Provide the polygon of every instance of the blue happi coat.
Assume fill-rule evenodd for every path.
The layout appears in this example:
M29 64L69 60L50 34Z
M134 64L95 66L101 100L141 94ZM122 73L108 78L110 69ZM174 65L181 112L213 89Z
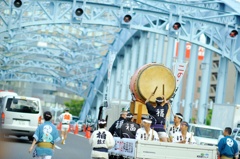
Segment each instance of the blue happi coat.
M45 121L43 124L39 125L33 136L37 142L37 143L42 142L48 142L52 144L56 143L56 142L60 141L60 139L58 131L55 125L54 125L49 121ZM35 152L36 152L36 156L53 156L53 149L49 148L36 147Z

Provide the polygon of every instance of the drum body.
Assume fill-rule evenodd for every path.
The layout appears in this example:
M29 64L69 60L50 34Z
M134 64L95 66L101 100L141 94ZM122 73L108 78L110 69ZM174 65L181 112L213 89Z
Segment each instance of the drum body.
M130 89L131 91L134 95L137 101L144 103L154 91L156 88L156 91L153 97L151 97L150 101L151 103L155 103L156 97L161 97L164 95L165 98L168 99L171 97L175 90L176 86L176 81L174 76L171 70L161 64L151 63L143 66L138 69L131 78L130 85Z

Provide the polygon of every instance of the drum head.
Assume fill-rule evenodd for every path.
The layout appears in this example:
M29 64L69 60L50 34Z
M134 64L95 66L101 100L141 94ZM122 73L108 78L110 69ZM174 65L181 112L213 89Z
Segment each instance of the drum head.
M156 87L158 87L156 91L154 96L150 99L150 102L154 102L155 104L156 97L159 97L164 95L166 99L169 99L171 97L175 90L176 85L176 81L174 76L171 70L164 66L159 64L153 64L148 67L144 69L140 72L139 77L137 82L138 88L138 92L142 99L144 99L144 101L153 93ZM163 91L164 89L164 93Z

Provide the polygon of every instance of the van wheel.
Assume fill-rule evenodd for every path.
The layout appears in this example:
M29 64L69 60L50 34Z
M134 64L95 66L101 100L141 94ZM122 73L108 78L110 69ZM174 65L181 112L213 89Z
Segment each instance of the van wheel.
M28 136L29 141L33 141L33 136Z

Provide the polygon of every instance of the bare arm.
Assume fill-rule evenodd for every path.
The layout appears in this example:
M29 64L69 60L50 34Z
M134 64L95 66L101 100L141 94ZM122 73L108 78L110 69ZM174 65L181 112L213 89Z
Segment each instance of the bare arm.
M36 140L35 137L30 148L29 149L29 153L32 151L36 143Z
M145 102L145 103L149 102L152 96L154 96L154 93L152 93L149 97Z
M168 106L168 110L166 116L166 118L170 117L171 110L171 106L169 102L167 102Z
M153 92L145 102L145 103L149 102L150 98L153 96L154 96L155 93L158 87L157 85Z

